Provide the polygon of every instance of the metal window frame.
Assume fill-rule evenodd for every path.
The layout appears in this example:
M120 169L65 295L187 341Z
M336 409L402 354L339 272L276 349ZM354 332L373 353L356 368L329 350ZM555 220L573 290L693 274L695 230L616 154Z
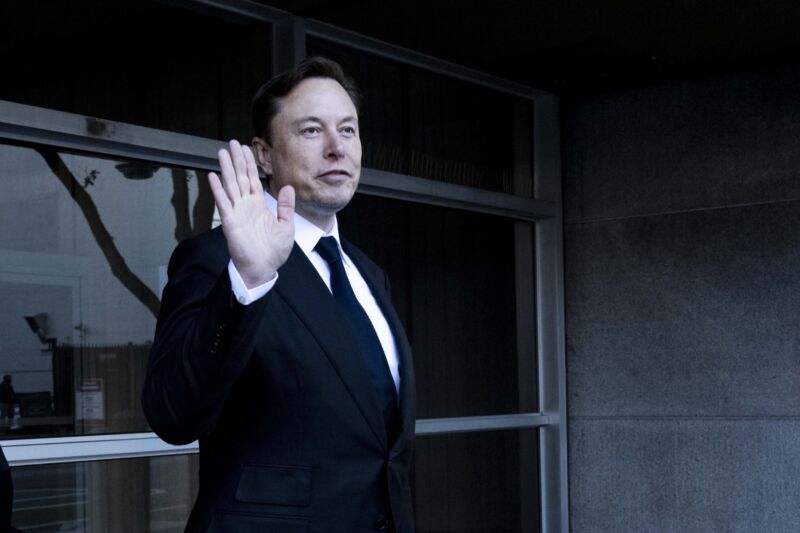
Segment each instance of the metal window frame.
M0 138L15 141L48 145L56 147L130 159L136 159L199 170L219 171L215 153L226 144L215 140L42 108L0 100ZM469 187L363 167L359 193L486 213L529 221L534 221L555 217L556 208L552 202L520 197L504 193L474 189Z
M198 441L183 445L169 445L152 432L139 433L87 435L60 437L18 439L2 441L2 447L10 465L15 467L74 462L128 459L199 453ZM425 436L483 431L518 429L543 427L549 424L549 416L532 413L527 414L423 419L416 421L416 436Z
M221 16L233 16L269 22L272 26L273 69L279 71L290 67L306 56L305 39L312 36L509 95L532 100L534 108L534 198L525 198L367 168L363 169L360 193L498 215L521 221L516 231L517 272L534 272L534 281L522 284L525 290L535 289L533 300L527 294L517 308L523 324L531 317L535 322L535 340L540 412L474 417L460 417L417 420L417 435L430 435L528 428L539 429L540 523L541 532L569 532L564 327L563 254L558 101L552 94L531 88L313 20L308 20L246 0L169 0L165 3L175 4ZM13 103L0 100L0 139L49 145L55 147L129 159L139 159L200 170L214 170L218 166L214 154L223 145L220 141ZM136 433L11 440L0 441L12 467L21 466L197 453L197 442L178 447L166 444L153 433Z

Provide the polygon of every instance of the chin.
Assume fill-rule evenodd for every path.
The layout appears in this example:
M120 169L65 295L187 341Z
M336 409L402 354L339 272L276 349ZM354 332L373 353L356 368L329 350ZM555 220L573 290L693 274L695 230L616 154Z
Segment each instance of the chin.
M352 197L348 197L350 198L339 200L334 200L326 202L320 205L321 209L328 213L333 214L337 213L348 205Z
M337 199L336 198L316 199L309 202L302 202L304 210L317 216L325 217L334 215L349 204L349 202L352 197Z

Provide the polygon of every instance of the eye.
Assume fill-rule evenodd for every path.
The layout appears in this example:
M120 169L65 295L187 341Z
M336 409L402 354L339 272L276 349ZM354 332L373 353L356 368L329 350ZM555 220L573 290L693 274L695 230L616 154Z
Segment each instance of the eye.
M343 126L340 131L347 136L351 137L356 135L356 130L354 126Z
M309 126L302 129L301 130L301 134L306 137L314 137L318 135L321 131L321 128L317 126Z

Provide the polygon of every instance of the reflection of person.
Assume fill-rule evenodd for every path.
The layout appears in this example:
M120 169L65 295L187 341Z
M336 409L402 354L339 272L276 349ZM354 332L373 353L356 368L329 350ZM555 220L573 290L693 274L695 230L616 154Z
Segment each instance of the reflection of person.
M9 417L13 417L14 409L14 404L17 400L15 392L13 388L11 375L5 374L0 385L0 420L5 416Z
M171 260L143 395L144 411L152 427L165 441L177 444L200 439L200 481L198 497L186 529L190 531L353 532L384 530L403 533L414 532L409 479L415 416L413 369L408 342L390 302L385 274L356 248L339 238L336 213L350 202L359 181L361 156L355 89L335 62L313 57L263 86L254 100L255 153L233 141L219 155L222 176L208 175L223 226L178 245ZM270 179L266 201L258 176L256 159Z

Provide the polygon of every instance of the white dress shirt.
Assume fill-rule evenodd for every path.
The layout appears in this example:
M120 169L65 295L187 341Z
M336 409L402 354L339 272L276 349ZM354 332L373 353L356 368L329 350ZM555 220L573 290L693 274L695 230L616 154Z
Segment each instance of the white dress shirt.
M295 228L295 242L306 255L330 291L331 289L329 265L314 249L320 238L330 236L335 238L341 254L346 274L356 297L368 316L376 332L384 352L397 392L400 384L398 355L396 345L390 327L368 285L354 264L341 247L337 221L334 217L334 224L330 232L326 233L312 223L295 212L294 216ZM278 274L265 284L248 290L231 259L228 264L228 271L234 295L241 304L247 305L267 294L278 280ZM265 192L268 207L274 215L277 210L277 202L272 196Z

